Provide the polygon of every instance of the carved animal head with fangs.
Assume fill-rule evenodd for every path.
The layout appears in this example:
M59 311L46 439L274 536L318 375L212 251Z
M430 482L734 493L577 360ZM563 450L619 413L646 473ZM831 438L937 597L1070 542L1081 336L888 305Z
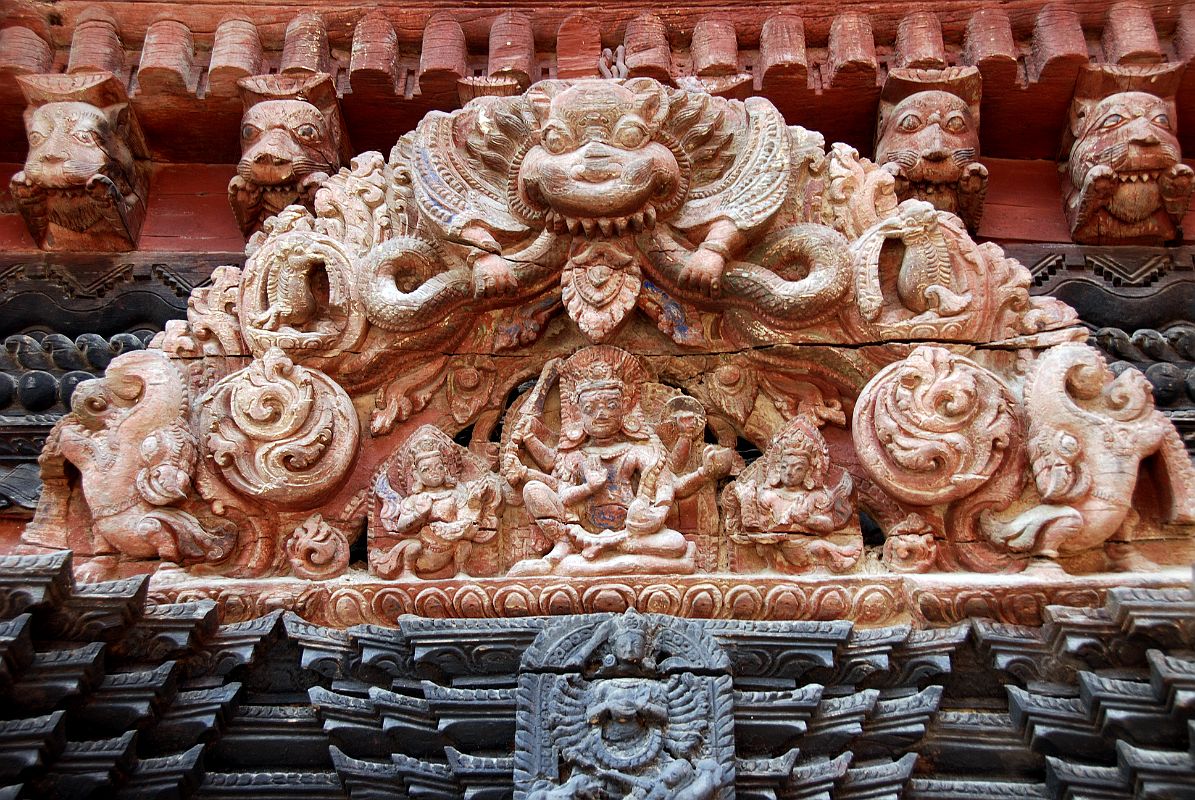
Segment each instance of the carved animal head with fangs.
M609 237L652 228L660 214L676 209L683 199L685 184L676 153L660 140L660 126L668 114L669 102L666 90L652 80L632 80L622 84L610 82L586 82L570 87L550 83L528 91L527 100L539 126L539 135L520 163L516 182L519 201L544 216L546 224L559 231L591 237L599 235Z

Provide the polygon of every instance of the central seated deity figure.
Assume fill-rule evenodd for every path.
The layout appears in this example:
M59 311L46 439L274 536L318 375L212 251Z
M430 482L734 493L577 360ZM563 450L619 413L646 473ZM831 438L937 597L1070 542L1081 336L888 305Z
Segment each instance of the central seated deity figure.
M640 404L642 388L651 380L635 357L614 347L591 347L580 351L563 363L550 361L522 407L504 454L503 469L512 486L521 486L525 507L535 526L552 545L545 555L514 564L510 575L553 574L579 576L623 574L688 574L695 571L695 545L666 524L676 498L676 479L669 467L669 453L648 423ZM543 441L551 436L540 415L553 379L559 380L561 428L555 447ZM521 453L529 455L534 466L523 464Z

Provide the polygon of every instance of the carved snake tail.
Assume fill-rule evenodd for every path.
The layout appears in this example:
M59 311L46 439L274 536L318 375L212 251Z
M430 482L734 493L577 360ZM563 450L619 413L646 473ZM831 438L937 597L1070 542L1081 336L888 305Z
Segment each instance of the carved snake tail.
M831 228L815 224L801 224L786 228L764 241L752 254L760 263L737 261L727 265L722 280L724 291L717 304L747 308L780 325L803 324L832 311L836 303L849 290L852 259L846 239ZM692 253L671 238L657 233L650 249L652 271L664 277L665 286L678 286L680 271ZM809 265L802 278L792 280L783 276L799 270L792 269L793 263Z
M368 317L373 324L390 331L411 332L426 327L435 316L444 316L472 297L471 275L467 269L459 269L435 274L410 292L405 292L398 287L397 279L406 274L429 274L437 269L440 259L430 244L414 236L401 236L386 242L371 252L359 274L359 295Z
M413 236L400 236L383 243L368 254L359 274L358 293L370 322L388 331L414 332L433 327L460 306L469 303L478 311L512 302L513 298L496 298L487 302L475 301L471 270L462 268L439 272L441 260L434 247L424 240ZM512 266L518 285L518 298L539 290L546 281L555 277L558 237L545 232L523 250L506 256ZM397 280L410 275L432 275L413 290L406 292L399 288Z

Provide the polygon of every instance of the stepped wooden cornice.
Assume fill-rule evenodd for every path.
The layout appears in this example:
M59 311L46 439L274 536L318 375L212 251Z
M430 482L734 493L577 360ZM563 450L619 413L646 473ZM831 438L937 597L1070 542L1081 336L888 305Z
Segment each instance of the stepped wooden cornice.
M812 4L697 2L662 10L640 2L609 3L595 14L583 3L478 2L459 7L441 2L321 5L201 2L178 4L60 2L51 5L13 2L0 30L0 160L16 161L24 156L21 116L23 105L14 75L110 69L125 83L156 161L228 163L236 161L241 103L235 82L241 77L268 72L333 74L355 150L386 149L430 110L458 107L462 93L503 91L545 77L598 77L604 49L625 49L612 68L669 81L697 80L713 91L739 96L759 94L775 102L790 123L806 126L870 152L881 84L890 68L975 65L984 77L982 147L987 157L1055 158L1079 69L1087 64L1189 63L1195 56L1195 3L1125 2L1039 3L941 2L911 11L875 1ZM1185 149L1195 149L1195 71L1182 78L1178 104Z
M1192 597L1188 589L1113 588L1096 608L1048 605L1032 626L982 620L948 627L858 626L845 621L689 620L639 613L490 620L443 620L391 615L379 625L324 626L294 612L230 609L206 599L164 599L144 577L90 584L73 580L69 554L0 557L0 692L7 714L0 726L0 791L5 797L240 798L509 798L543 762L545 718L565 728L586 720L571 695L554 688L565 679L598 698L611 687L670 685L654 675L581 680L576 666L611 635L648 632L648 647L688 644L684 657L667 659L681 686L696 686L712 699L688 714L729 741L719 761L734 792L720 796L757 799L899 797L917 800L1188 797L1195 770L1188 737L1192 726Z

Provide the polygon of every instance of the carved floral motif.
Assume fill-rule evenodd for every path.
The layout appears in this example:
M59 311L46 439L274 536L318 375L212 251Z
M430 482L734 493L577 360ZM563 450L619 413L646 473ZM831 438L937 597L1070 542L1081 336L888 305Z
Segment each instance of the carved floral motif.
M869 474L886 491L901 501L920 506L954 501L967 496L990 480L1010 454L1015 457L1024 438L1023 423L1010 389L1000 378L965 357L954 355L942 348L922 346L904 360L891 365L875 375L855 406L853 430L856 447Z
M272 349L243 369L220 380L198 403L206 450L222 477L235 489L247 495L299 507L309 507L332 492L346 478L357 451L359 424L351 399L335 382L313 369L295 365L280 350Z
M345 571L349 563L349 540L343 531L325 521L320 514L315 514L296 527L286 543L286 551L293 573L298 577L315 580L337 576Z

